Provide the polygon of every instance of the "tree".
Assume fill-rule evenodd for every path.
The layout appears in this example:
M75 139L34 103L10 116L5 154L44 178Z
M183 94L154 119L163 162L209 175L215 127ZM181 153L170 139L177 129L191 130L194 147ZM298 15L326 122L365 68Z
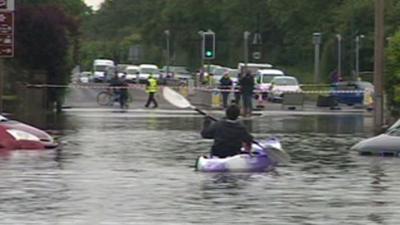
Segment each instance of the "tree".
M70 72L73 65L73 48L79 34L79 26L77 20L73 17L67 14L63 7L52 4L35 5L28 4L19 6L16 11L15 52L15 60L17 65L28 71L44 71L46 75L46 79L49 84L53 84L64 85L69 83ZM57 89L51 88L48 93L49 99L48 106L50 109L55 101L59 106L64 89ZM33 77L20 77L19 81L23 81L28 82L32 81Z
M400 115L400 30L390 39L390 44L387 50L387 63L385 77L386 77L385 82L385 86L388 102L388 104L393 115L398 116Z

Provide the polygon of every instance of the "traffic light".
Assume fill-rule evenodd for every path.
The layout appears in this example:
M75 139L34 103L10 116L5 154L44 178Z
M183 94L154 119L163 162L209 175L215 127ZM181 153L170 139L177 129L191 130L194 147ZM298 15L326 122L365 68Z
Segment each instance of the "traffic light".
M202 51L203 55L203 59L214 59L215 57L215 34L216 33L208 31L210 32L204 32L203 35L203 47Z

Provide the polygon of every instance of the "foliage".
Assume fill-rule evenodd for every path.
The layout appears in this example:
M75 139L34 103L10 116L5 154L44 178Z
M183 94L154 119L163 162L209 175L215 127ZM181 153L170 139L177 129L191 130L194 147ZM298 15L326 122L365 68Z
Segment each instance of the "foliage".
M66 84L69 82L70 72L78 59L77 53L78 45L79 27L78 18L82 13L81 9L83 1L79 0L74 1L68 0L47 1L43 0L39 1L20 1L20 4L16 10L15 33L15 59L9 63L20 69L14 71L20 82L34 82L36 78L31 76L39 71L47 77L40 79L46 81L50 84ZM54 102L59 102L64 90L60 89L49 89L49 98L48 107L52 106Z
M391 107L392 112L400 116L400 30L391 39L390 44L387 50L387 54L386 83L386 92L388 96L388 103Z
M354 68L354 39L356 35L362 34L366 36L362 51L361 67L367 70L372 69L373 50L372 39L374 20L373 16L374 0L354 0L350 1L336 0L332 1L306 0L254 0L250 2L238 0L157 0L150 1L132 0L106 0L102 8L85 21L84 43L93 46L93 42L100 41L114 43L114 48L127 52L130 45L137 44L143 45L144 53L141 61L151 62L159 64L165 63L165 38L164 31L169 30L171 34L171 47L176 64L184 64L194 68L200 66L200 40L199 31L211 29L216 32L217 40L217 57L212 63L235 67L239 61L243 61L243 31L260 32L264 40L261 49L263 57L260 61L268 62L281 67L299 67L301 71L307 68L311 70L305 74L312 74L313 62L312 32L323 32L322 49L328 51L321 54L324 59L323 71L326 80L329 73L336 65L335 35L339 33L344 37L343 44L343 71L350 77L351 72ZM387 6L390 19L395 22L400 13L392 8L400 7L397 0L389 0ZM127 54L114 54L115 61L128 62ZM134 35L141 38L129 43L125 38ZM84 57L82 63L86 65L94 59ZM257 49L250 43L252 49ZM103 52L102 48L96 51Z

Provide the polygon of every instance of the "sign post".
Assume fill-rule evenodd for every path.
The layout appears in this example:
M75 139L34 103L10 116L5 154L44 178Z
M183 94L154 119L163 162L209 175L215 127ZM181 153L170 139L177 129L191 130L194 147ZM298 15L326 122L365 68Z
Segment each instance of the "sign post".
M14 20L15 0L0 0L0 112L3 112L3 99L4 87L5 77L4 79L5 74L4 63L3 58L10 58L14 57Z

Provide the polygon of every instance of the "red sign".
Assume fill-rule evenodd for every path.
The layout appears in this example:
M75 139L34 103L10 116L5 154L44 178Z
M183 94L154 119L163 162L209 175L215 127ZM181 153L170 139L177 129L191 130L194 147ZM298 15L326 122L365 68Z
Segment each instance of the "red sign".
M14 13L10 11L0 11L0 57L13 57L14 55ZM1 5L1 0L0 1L0 7Z

